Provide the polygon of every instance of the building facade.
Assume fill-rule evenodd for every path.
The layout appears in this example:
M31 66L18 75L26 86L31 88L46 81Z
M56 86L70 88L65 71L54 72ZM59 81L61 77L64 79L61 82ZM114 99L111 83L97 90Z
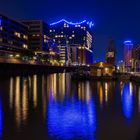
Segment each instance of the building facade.
M41 20L26 20L21 22L29 27L29 46L31 50L38 51L44 51L48 49L49 35L49 25L44 22Z
M132 56L133 46L134 46L132 42L133 41L125 41L124 44L124 63L126 71L128 72L132 70Z
M69 22L63 19L59 21L51 24L50 25L50 34L51 38L53 38L55 43L59 45L60 51L61 52L60 57L63 64L71 63L74 64L87 64L92 63L92 34L91 29L93 25L93 23L91 22L87 22L85 19L84 21L79 23L75 23Z
M28 26L25 25L6 16L2 15L0 15L0 41L1 49L5 50L5 51L9 50L7 51L23 51L27 49L28 49L29 45L28 47Z
M140 72L140 45L135 48L133 48L132 53L132 70L135 72Z
M116 54L115 41L114 40L110 40L109 45L107 49L106 56L106 62L110 64L115 65L116 63Z

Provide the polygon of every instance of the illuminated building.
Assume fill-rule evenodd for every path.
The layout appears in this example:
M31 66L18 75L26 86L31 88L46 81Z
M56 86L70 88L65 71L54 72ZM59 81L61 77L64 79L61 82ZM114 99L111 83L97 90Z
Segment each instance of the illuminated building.
M57 43L60 47L60 57L62 62L66 64L67 62L69 63L78 64L85 64L92 63L92 34L91 29L93 25L93 23L92 22L88 22L85 20L79 23L75 23L69 22L64 19L60 20L60 21L50 24L50 34L51 38L53 38L56 44Z
M114 65L103 62L99 62L99 63L94 64L90 66L90 75L92 76L96 76L94 77L98 76L96 77L107 76L113 76L113 71L114 73L115 69Z
M115 61L116 57L115 59L116 55L115 42L114 40L110 40L109 45L107 49L106 58L107 63L114 65L115 65L115 63L116 59Z
M48 49L49 36L48 37L49 33L49 25L46 23L40 20L26 20L21 22L29 27L29 46L31 50L36 51L46 51L44 50Z
M124 62L126 71L131 71L132 67L132 55L133 45L132 41L125 41L124 44Z
M133 48L132 53L132 65L133 71L138 72L140 71L140 45L135 48Z
M41 20L25 20L27 21L22 21L23 24L26 24L29 28L29 46L31 50L35 51L35 55L36 54L38 59L43 62L53 65L56 65L57 64L59 52L56 50L58 50L57 47L53 41L49 36L49 25L43 21Z
M6 52L7 54L10 53L14 54L15 52L22 53L23 55L24 51L26 55L28 52L28 27L25 25L21 23L10 18L3 15L0 15L0 44L1 48L0 51L0 55L2 55ZM4 52L1 52L2 51Z

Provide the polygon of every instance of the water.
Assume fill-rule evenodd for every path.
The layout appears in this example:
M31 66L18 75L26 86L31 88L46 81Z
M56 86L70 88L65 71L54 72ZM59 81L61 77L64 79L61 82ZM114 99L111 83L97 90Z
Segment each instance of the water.
M69 74L53 74L48 76L42 75L43 76L36 75L23 77L19 76L7 77L1 77L0 80L0 140L140 140L139 131L140 133L140 86L134 83L112 82L101 82L93 81L91 82L87 81L75 82L71 80Z

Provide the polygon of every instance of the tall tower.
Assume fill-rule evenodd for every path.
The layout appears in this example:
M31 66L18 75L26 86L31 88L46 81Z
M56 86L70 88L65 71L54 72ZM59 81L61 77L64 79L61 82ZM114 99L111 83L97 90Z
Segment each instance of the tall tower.
M116 59L116 53L115 42L112 38L109 43L109 45L107 49L106 55L106 59L107 63L114 65L115 65Z
M124 44L124 62L126 70L127 71L131 71L132 65L132 57L133 45L132 41L125 41Z

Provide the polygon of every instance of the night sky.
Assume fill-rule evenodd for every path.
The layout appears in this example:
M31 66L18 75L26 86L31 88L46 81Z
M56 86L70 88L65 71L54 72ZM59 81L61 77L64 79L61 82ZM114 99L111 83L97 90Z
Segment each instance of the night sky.
M17 19L42 19L49 23L59 20L63 18L75 22L80 21L84 19L93 20L95 24L95 26L93 30L94 34L93 39L94 37L94 60L104 60L105 56L105 50L108 45L109 39L111 38L115 39L116 43L117 51L117 60L121 60L123 56L123 44L124 40L132 40L134 43L136 45L140 43L140 10L139 5L140 7L140 1L136 0L0 0L0 12L10 17Z

